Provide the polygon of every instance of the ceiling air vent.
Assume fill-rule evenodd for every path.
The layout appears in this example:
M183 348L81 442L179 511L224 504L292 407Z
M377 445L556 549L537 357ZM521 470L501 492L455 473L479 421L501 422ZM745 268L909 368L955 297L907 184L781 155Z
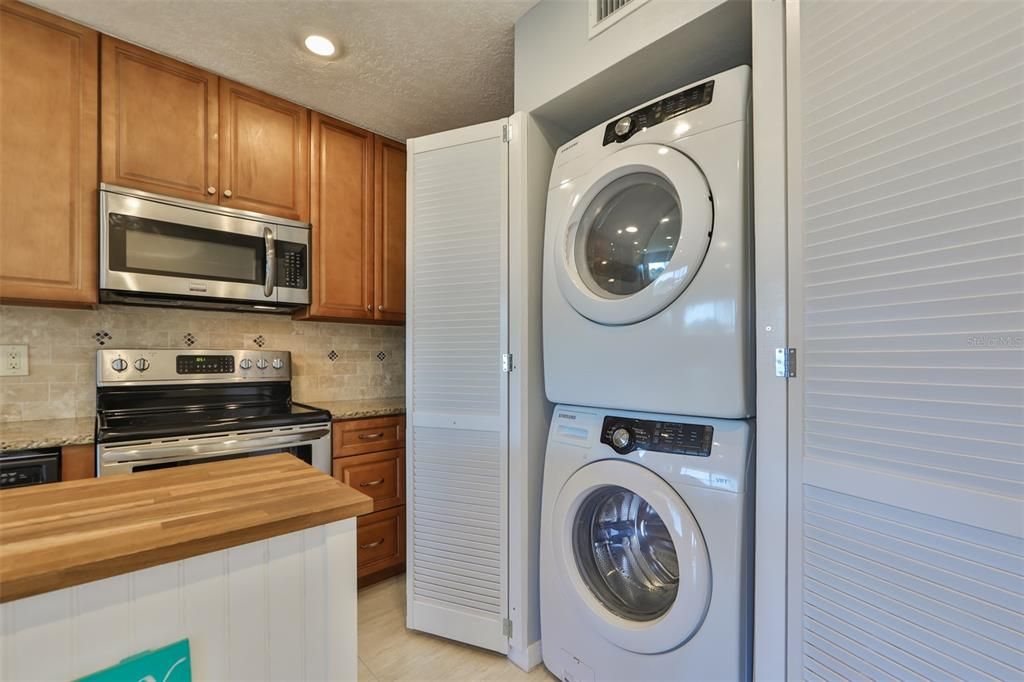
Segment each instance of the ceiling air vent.
M606 29L647 2L649 0L590 0L589 21L589 39L593 37Z

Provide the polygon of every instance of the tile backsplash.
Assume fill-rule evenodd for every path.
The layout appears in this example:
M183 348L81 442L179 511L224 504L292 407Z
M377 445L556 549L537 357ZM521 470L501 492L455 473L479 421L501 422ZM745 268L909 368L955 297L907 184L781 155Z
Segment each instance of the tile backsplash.
M0 344L29 344L29 376L0 377L0 422L93 416L95 412L95 351L102 348L146 348L263 349L292 351L293 399L304 402L393 397L404 395L405 327L294 321L287 316L126 306L101 306L96 310L71 310L0 305Z

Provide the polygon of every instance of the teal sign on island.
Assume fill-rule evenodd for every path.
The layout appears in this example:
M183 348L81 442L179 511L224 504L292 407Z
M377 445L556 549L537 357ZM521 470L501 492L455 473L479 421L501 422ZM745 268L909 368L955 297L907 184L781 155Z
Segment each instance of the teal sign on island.
M184 639L168 646L143 652L125 659L113 666L81 678L76 682L192 682L189 640Z

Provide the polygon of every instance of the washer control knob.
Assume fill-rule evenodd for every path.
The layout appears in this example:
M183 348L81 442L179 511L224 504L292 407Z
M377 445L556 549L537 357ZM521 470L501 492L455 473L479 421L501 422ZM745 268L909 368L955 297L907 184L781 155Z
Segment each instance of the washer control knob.
M256 365L258 369L263 370L267 369L268 365L268 363L266 359L260 358L262 359L257 360Z
M111 363L111 368L117 372L121 372L125 371L128 367L128 363L125 359L121 358L115 358Z
M134 366L138 371L143 372L149 369L150 363L147 359L139 358L134 362Z
M247 359L242 359L239 363L240 368L244 370L248 370L252 368L254 362L250 359L246 358Z
M633 435L630 430L624 427L617 427L613 432L611 438L613 447L620 452L628 450L633 442Z
M616 135L621 137L626 135L633 129L633 121L632 117L627 115L618 120L614 128Z
M282 360L279 358L274 358L272 362L272 367L277 370L278 370L282 369L284 364Z

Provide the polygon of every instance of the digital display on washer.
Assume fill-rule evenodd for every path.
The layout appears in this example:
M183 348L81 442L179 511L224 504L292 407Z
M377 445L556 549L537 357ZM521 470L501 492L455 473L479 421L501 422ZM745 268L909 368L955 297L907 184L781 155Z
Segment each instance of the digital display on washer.
M601 442L609 445L620 454L626 454L638 449L695 456L710 456L713 439L713 426L646 420L612 416L608 416L604 419L601 437Z
M687 112L710 104L713 96L714 81L712 80L666 97L661 100L624 115L607 124L603 140L603 147L613 142L620 143L626 141L636 133L648 127L656 125Z

